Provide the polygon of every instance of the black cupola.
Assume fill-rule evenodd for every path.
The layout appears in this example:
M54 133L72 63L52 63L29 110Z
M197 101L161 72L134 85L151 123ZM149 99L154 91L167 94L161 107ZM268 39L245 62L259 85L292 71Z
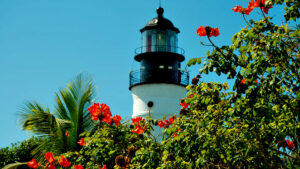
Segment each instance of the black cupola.
M142 35L142 47L136 49L134 59L140 63L140 70L130 72L130 89L137 85L153 83L167 83L180 85L184 86L188 85L189 77L188 72L181 71L180 64L185 59L184 54L184 49L177 47L177 34L180 32L179 29L174 26L172 22L167 19L163 17L164 8L158 7L157 12L158 16L149 21L140 31Z

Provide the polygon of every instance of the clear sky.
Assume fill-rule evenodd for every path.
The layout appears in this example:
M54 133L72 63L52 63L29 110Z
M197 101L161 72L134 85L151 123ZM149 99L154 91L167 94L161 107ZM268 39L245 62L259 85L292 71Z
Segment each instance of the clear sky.
M8 146L13 142L25 140L31 136L28 132L22 130L18 122L19 118L17 114L26 101L36 101L52 109L55 97L55 92L62 88L80 72L86 72L93 76L97 89L98 102L104 102L110 106L113 114L118 114L125 118L129 119L132 112L132 101L131 94L128 88L129 80L129 70L138 68L138 64L133 61L134 49L141 46L141 36L139 31L148 21L156 16L156 9L159 4L158 0L36 0L0 0L0 128L0 147ZM172 21L174 25L180 29L179 40L179 47L184 48L186 59L203 56L212 48L200 46L200 41L207 42L205 38L196 36L196 30L200 25L218 27L221 35L212 39L216 45L226 45L231 43L232 35L240 30L245 24L241 15L230 10L236 5L247 5L249 0L162 0L162 6L165 10L164 16ZM284 21L280 15L283 9L279 7L275 7L269 11L269 15L276 17L278 24ZM203 81L213 81L226 82L226 78L211 75L203 77ZM256 8L248 18L261 18ZM201 66L197 65L190 68L191 74L195 75Z

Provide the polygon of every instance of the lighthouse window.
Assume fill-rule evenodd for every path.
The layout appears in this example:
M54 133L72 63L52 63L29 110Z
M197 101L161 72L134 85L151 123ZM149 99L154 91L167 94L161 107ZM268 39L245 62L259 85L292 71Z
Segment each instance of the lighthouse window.
M176 53L177 39L177 35L175 31L169 30L147 30L142 33L142 44L143 42L142 52L172 52Z
M149 108L153 107L154 103L151 101L150 100L147 104L147 105Z
M160 65L159 68L162 69L164 68L164 65Z
M152 51L151 47L152 49L152 39L151 35L148 35L147 40L147 52L151 52Z
M172 70L172 66L168 66L168 69Z

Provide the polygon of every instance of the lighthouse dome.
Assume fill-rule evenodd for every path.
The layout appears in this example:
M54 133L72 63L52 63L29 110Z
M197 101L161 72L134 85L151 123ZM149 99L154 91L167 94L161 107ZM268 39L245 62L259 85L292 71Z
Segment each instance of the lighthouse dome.
M158 16L154 18L149 21L148 22L145 27L140 30L142 32L146 30L151 30L155 29L164 30L172 30L178 33L180 32L178 28L175 27L171 21L163 17L163 12L164 12L163 8L159 7L156 11L157 11Z

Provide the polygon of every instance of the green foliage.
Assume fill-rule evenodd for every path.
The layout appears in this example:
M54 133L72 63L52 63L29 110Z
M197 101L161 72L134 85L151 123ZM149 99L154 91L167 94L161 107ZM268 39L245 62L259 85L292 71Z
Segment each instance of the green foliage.
M91 104L93 102L95 91L94 83L90 77L79 74L74 80L69 83L67 88L61 89L56 95L55 110L52 114L49 109L42 106L38 103L34 102L27 102L20 114L22 118L22 125L23 129L30 131L35 134L42 137L47 138L48 141L41 144L35 149L34 148L33 153L37 159L42 160L45 152L50 151L57 153L62 153L71 150L75 150L80 148L77 143L79 136L79 134L85 131L91 131L96 125L90 120L91 116L87 109Z
M263 16L263 20L257 21L250 20L247 26L232 37L232 45L219 47L215 46L211 41L214 50L207 53L206 59L192 85L188 86L188 97L182 100L184 104L179 117L174 119L174 123L170 125L165 125L163 139L160 143L151 133L153 124L158 124L157 120L148 119L140 122L144 130L142 134L132 133L134 126L124 123L119 126L113 125L107 125L102 122L97 130L83 133L80 137L84 137L86 144L81 149L68 152L64 154L71 162L71 167L79 164L87 168L97 168L105 165L110 168L176 168L300 168L300 135L300 124L299 120L300 110L300 80L299 27L292 28L288 25L277 25L271 22L272 18ZM271 0L273 5L285 3L285 17L287 21L299 19L299 2L288 0ZM227 83L220 84L213 82L208 83L202 82L198 83L199 79L203 73L208 74L212 72L225 76L229 79L235 79L235 85L230 89ZM200 58L195 58L188 61L188 66L202 63Z
M29 139L24 141L12 144L10 147L1 148L0 151L0 168L2 168L7 165L11 163L20 162L25 162L29 161L34 157L31 155L31 151L37 147L40 144L46 140L41 138L35 137L33 137ZM23 167L18 167L21 168L29 168L26 166L21 166Z

